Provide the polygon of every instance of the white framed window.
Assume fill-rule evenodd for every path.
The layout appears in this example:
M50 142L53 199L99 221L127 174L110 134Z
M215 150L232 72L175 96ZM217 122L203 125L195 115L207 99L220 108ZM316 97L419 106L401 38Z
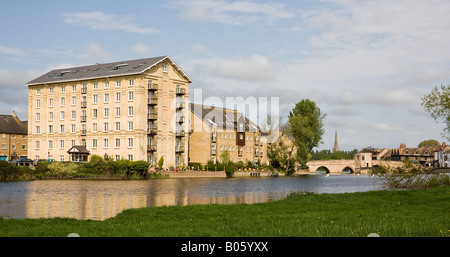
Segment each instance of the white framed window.
M116 131L120 131L120 122L115 122L115 129Z
M98 103L98 96L99 95L95 94L93 96L93 103L96 104Z
M116 107L115 110L116 110L115 115L116 117L120 117L120 107Z
M115 157L115 161L121 160L120 159L120 155L115 155L114 159Z
M65 118L65 112L64 111L60 111L60 120L64 120Z
M53 119L53 112L49 112L49 121L52 121Z
M116 81L116 87L121 87L121 81Z
M133 131L133 124L134 126L133 121L129 121L128 124L128 131Z
M53 134L53 125L49 125L49 134Z
M104 103L108 103L109 101L109 94L107 93L105 94L104 95Z
M53 107L53 98L49 98L49 107Z
M116 102L120 102L121 94L120 92L116 92L115 96L115 100Z
M35 149L40 149L40 141L36 141L35 144Z
M92 148L97 148L97 139L93 139L92 142Z
M64 125L60 125L60 133L64 133Z
M36 89L36 95L40 95L41 90L40 89Z
M97 109L93 109L93 118L97 118L98 117L98 113Z
M2 144L2 149L7 149L7 145L6 144Z
M71 133L75 133L76 131L76 125L75 124L71 124Z
M76 88L77 86L76 85L72 85L72 92L76 92Z
M109 143L108 139L104 139L104 148L108 148L109 147Z
M40 99L37 99L36 102L36 108L40 108Z
M64 140L60 140L60 149L64 149Z
M120 148L120 138L116 138L115 141L115 148Z
M54 88L52 87L50 88L49 89L49 94L53 94L53 92Z
M133 148L133 138L128 138L128 148Z
M62 97L60 99L60 106L65 106L65 99L66 98Z
M102 131L107 132L108 132L109 123L107 122L105 122L104 125L104 130Z
M109 82L105 82L104 85L105 90L106 89L109 88Z
M76 112L77 111L73 110L71 112L71 119L74 120L76 119Z
M36 134L40 134L40 126L36 126Z
M129 106L128 109L128 116L133 116L134 110L133 106Z
M109 108L104 108L104 116L105 118L109 117Z
M53 142L54 141L50 140L48 142L48 147L49 149L53 149Z
M128 155L128 159L129 161L133 161L133 155Z
M163 72L167 72L167 64L163 64Z
M94 83L93 85L93 89L96 90L98 89L98 83Z
M61 89L61 93L65 93L65 86L62 86Z
M131 79L129 81L129 86L134 86L134 81L135 80Z
M40 121L40 113L36 113L36 121Z
M76 97L74 96L70 99L72 99L72 101L71 105L74 106L76 105Z
M75 146L75 140L71 140L71 145L72 147Z
M64 162L64 155L60 155L60 161L63 162Z
M128 101L133 101L134 99L134 92L133 91L129 91L128 94Z
M93 123L92 126L92 130L93 132L97 132L97 123Z

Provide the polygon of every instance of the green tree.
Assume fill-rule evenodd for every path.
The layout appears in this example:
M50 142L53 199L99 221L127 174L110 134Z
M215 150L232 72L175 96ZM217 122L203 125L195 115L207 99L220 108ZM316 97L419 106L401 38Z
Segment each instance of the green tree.
M159 168L161 171L164 163L164 159L162 155L158 163Z
M230 152L229 154L228 150L224 150L220 156L222 164L226 164L225 165L229 163L230 161Z
M440 89L436 87L428 94L422 97L422 104L427 112L429 112L436 122L441 118L443 118L446 125L446 127L444 130L443 136L450 140L450 87L448 84L447 86L441 85Z
M287 133L288 137L291 138L297 150L296 153L296 159L302 166L306 166L306 162L308 161L308 156L312 149L322 143L322 137L324 133L323 121L326 116L314 102L308 99L304 99L296 104L296 105L289 114Z
M435 147L439 145L439 142L438 141L433 139L428 139L430 140L425 140L419 143L418 147L420 148L421 147Z

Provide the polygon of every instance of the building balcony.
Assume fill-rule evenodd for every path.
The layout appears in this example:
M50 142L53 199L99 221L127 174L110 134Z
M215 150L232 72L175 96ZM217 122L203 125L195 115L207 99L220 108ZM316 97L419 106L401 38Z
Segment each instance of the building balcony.
M147 151L149 152L153 152L157 151L157 146L153 144L151 145L147 145Z
M176 95L185 95L186 93L186 89L184 88L177 88L176 93Z
M238 154L238 156L242 156L242 151L239 151Z
M216 155L216 149L211 149L211 155Z
M158 90L158 85L151 83L149 83L148 88L148 90L154 91Z
M184 153L185 151L185 147L183 146L177 145L175 148L176 153Z
M213 135L211 139L212 143L216 143L217 139L216 136Z
M176 137L185 137L185 131L181 130L182 131L176 131Z
M86 136L87 134L86 130L81 130L81 136Z
M86 116L81 116L81 122L86 122L86 118L87 120Z
M156 135L157 133L157 128L148 128L148 134L151 135Z
M176 121L177 119L177 122L181 124L182 123L184 123L184 117L182 116L177 116Z
M176 109L180 110L178 109L184 109L184 103L176 103Z
M148 99L148 104L151 105L157 105L158 101L158 98L154 97Z
M259 156L258 152L255 152L255 155L253 156L258 157Z
M157 114L156 112L153 112L148 114L148 119L151 120L156 120L158 115Z
M81 108L86 108L87 106L87 101L82 101L81 104Z
M87 88L82 88L81 90L81 94L87 94Z

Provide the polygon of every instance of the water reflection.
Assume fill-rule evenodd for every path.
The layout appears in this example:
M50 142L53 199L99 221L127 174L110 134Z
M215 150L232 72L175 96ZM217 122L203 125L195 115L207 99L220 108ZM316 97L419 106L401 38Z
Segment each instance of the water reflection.
M29 181L0 183L0 216L7 218L41 218L64 217L83 219L103 220L114 216L126 209L156 206L189 205L202 204L229 204L240 203L251 204L281 199L290 193L298 191L309 191L319 193L335 193L377 190L381 188L381 182L367 176L358 177L353 175L335 176L307 175L309 176L270 178L193 178L159 179L144 181L99 181L95 180Z

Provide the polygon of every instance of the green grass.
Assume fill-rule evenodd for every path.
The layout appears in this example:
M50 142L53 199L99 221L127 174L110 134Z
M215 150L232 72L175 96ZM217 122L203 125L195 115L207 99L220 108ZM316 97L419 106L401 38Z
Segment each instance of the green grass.
M71 233L77 233L83 237L112 237L121 236L134 237L183 237L365 237L370 233L377 233L382 237L431 237L450 236L450 187L443 186L434 188L418 190L388 191L336 194L309 194L292 196L280 201L258 204L210 205L154 207L126 210L115 217L103 221L81 220L56 218L52 219L0 219L0 236L14 236L65 237Z

